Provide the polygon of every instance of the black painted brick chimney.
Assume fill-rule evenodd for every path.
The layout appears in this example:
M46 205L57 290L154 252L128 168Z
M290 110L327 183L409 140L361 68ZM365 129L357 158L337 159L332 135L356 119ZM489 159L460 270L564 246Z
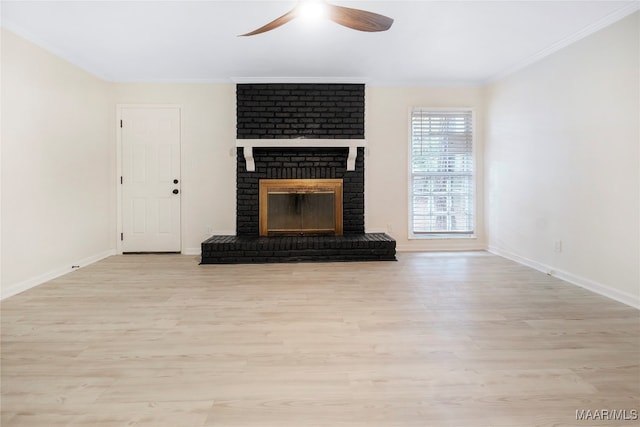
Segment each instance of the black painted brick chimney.
M365 88L364 84L237 84L237 139L282 139L301 138L344 139L364 139Z
M364 139L364 84L238 84L237 89L237 139L285 139L304 138L327 139ZM320 178L343 179L343 233L347 235L364 234L364 148L358 148L355 171L346 171L347 148L254 148L255 172L247 172L242 148L237 148L237 203L236 230L238 236L259 236L259 179L297 179Z

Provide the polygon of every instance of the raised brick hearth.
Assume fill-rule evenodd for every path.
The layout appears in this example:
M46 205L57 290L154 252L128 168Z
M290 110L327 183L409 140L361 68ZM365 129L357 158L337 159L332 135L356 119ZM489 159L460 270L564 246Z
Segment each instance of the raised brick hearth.
M383 233L366 233L368 234L333 236L286 237L279 236L262 237L214 236L202 243L202 264L254 263L291 262L365 261L395 261L395 251L396 241Z
M349 148L331 146L330 140L364 140L364 85L338 84L252 84L237 86L237 140L272 140L271 147L252 148L252 167L248 168L243 149L237 148L236 236L213 236L202 243L202 264L314 261L372 261L395 260L395 240L383 233L365 234L364 229L364 148L353 149L352 154L355 158L355 170L348 169ZM343 179L343 236L279 236L259 237L259 179L313 179ZM278 139L312 138L324 142L317 147L297 147L290 140L286 147L278 146Z

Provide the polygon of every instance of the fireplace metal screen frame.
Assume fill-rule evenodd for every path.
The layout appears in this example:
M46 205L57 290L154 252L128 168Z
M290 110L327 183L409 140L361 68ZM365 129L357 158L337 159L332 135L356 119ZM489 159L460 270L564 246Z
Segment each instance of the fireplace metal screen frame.
M335 235L343 235L343 179L259 179L259 232L260 236L269 236L268 221L267 215L268 209L268 197L269 193L278 192L286 192L302 194L308 194L326 192L332 192L334 195L334 203Z

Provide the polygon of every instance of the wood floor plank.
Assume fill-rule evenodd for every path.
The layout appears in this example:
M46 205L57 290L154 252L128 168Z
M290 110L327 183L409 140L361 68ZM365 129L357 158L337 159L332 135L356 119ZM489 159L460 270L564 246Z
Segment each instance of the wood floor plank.
M155 427L312 426L376 427L451 426L636 426L638 420L576 420L576 410L640 410L640 311L485 252L462 253L400 253L397 262L363 263L320 263L200 266L196 257L176 255L135 255L110 257L1 302L1 426L6 427L33 426L151 426Z

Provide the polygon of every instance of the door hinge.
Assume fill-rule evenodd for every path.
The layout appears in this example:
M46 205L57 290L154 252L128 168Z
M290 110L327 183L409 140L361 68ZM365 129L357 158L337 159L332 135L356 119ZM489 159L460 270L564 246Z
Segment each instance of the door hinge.
M121 236L121 241L123 241L123 233L121 233L121 235L120 238Z
M120 127L123 128L123 120L120 120Z
M120 179L120 183L123 184L123 178L121 175Z

